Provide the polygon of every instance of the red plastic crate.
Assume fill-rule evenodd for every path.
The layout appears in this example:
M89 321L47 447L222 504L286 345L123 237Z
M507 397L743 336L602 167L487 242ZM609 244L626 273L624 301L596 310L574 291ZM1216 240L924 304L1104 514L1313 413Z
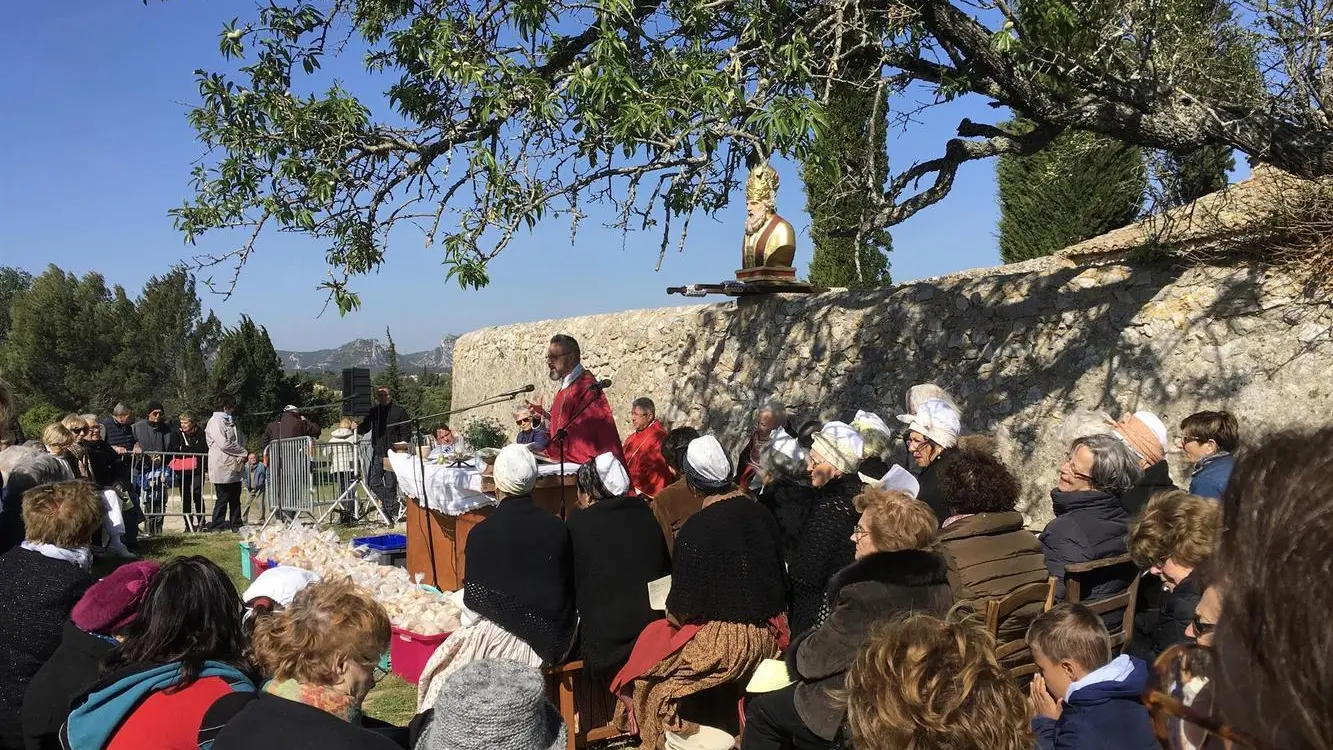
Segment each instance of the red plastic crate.
M276 567L277 563L270 559L263 559L253 556L251 558L251 570L255 579L262 573L269 568Z
M424 668L436 649L449 637L449 633L428 636L393 627L390 648L390 661L393 672L409 683L417 684Z

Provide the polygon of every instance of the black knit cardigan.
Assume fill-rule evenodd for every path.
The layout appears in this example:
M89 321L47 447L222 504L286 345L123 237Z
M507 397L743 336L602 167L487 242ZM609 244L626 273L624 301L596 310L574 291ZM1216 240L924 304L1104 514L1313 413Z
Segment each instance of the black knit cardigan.
M668 611L680 621L719 621L760 624L785 611L785 580L777 525L771 513L750 497L744 495L719 501L704 508L685 522L677 536L673 558L673 580L667 603Z
M576 624L573 578L573 560L570 536L565 524L551 513L535 505L530 496L508 497L468 535L465 556L464 601L467 607L524 640L547 663L559 663L566 654L572 642Z

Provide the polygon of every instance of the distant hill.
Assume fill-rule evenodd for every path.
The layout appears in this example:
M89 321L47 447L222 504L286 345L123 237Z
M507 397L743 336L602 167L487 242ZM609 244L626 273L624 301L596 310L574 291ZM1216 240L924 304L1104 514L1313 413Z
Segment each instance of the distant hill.
M337 348L303 352L277 350L277 353L286 371L340 372L343 368L364 367L380 372L386 368L386 349L379 341L372 339L356 339ZM399 366L405 374L420 372L423 366L430 372L443 373L451 371L453 346L458 336L446 335L435 349L419 352L399 355Z

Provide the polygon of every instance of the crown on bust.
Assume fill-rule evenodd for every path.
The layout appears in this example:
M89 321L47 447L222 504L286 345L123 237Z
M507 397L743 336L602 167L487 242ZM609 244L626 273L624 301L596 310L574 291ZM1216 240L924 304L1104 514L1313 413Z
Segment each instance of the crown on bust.
M779 184L779 175L768 163L763 163L751 170L746 186L746 196L747 202L775 203L776 194Z

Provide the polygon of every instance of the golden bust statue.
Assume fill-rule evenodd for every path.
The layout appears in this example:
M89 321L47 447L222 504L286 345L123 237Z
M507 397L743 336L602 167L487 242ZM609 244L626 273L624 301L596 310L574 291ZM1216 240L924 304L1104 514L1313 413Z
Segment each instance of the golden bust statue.
M746 185L747 217L743 246L742 269L750 269L764 267L787 269L793 267L796 237L792 225L776 213L776 194L779 182L778 173L765 162L752 170Z

